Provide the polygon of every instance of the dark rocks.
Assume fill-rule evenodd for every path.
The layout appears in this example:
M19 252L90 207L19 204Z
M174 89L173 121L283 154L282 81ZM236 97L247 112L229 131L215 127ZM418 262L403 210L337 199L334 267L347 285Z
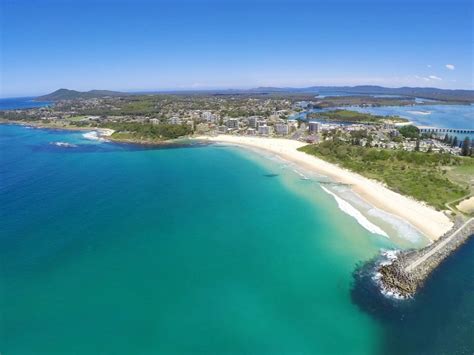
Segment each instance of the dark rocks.
M474 219L471 219L464 224L457 222L449 232L427 247L417 250L406 251L399 253L397 258L390 264L381 265L378 271L381 275L380 280L384 289L397 295L404 297L410 297L414 295L416 291L424 282L430 273L446 258L467 240L470 236L474 235Z

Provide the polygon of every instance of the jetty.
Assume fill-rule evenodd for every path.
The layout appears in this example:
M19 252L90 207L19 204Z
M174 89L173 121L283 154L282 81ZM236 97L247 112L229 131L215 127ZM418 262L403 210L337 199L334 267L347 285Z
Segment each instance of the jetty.
M474 234L474 217L466 221L457 220L452 229L432 244L421 249L400 252L392 263L379 265L380 280L384 289L398 295L405 297L413 296L418 288L422 285L431 272L444 260L464 243Z

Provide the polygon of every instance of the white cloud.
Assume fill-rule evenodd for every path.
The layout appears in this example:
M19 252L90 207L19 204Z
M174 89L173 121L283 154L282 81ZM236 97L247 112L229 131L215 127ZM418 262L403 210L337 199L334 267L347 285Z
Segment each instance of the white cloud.
M455 66L452 64L446 64L445 67L450 70L455 70Z
M428 78L431 80L435 80L440 81L443 79L434 75L430 75Z

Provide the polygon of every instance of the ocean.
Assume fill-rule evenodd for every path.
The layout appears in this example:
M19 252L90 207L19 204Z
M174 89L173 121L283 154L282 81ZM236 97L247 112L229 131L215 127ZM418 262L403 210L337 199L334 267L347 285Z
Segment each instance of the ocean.
M0 349L4 354L188 354L192 353L273 354L383 354L388 353L471 354L474 349L474 281L473 276L474 244L470 242L444 264L413 301L389 300L375 288L367 262L377 256L380 250L414 246L425 242L416 238L403 241L388 225L380 224L389 236L383 236L360 216L323 188L329 189L365 214L363 206L346 191L340 191L278 159L231 146L197 144L181 147L156 148L106 142L81 132L38 129L14 125L0 125L2 220L0 225L1 293Z
M0 98L0 110L26 109L31 108L44 107L52 104L52 102L42 101L34 101L34 97L22 97L20 98Z

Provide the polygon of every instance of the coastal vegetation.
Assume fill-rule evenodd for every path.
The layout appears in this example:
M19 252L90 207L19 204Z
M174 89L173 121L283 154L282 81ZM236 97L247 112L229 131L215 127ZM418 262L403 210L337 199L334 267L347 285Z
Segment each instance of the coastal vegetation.
M191 134L193 129L187 125L183 125L163 124L157 125L144 123L124 122L118 123L108 123L100 126L103 128L109 128L115 131L112 135L111 138L116 140L148 142L157 142L170 139L174 139Z
M318 157L360 174L366 177L380 181L396 192L413 197L418 200L423 201L440 210L446 208L444 204L468 195L472 186L466 180L462 182L459 178L455 179L449 178L461 173L474 174L474 159L467 157L460 157L444 153L430 153L413 151L393 150L354 145L338 139L324 141L317 145L308 145L298 149L304 152Z
M414 105L416 102L414 98L402 97L376 97L368 95L366 96L356 95L358 96L329 96L320 98L317 105L315 105L315 108L331 108L345 106L349 107L354 106L367 107L390 106L403 106Z
M413 139L419 138L420 134L420 132L418 128L416 126L412 125L406 125L398 128L398 130L403 137Z
M391 117L374 115L367 113L363 113L349 110L339 109L330 111L309 113L307 116L310 119L317 119L323 121L339 122L358 123L377 124L387 122L406 122L407 120L403 118L396 116L389 116Z
M258 88L253 90L272 92L278 92L282 93L287 92L323 92L327 91L347 95L355 95L352 97L357 97L361 95L377 95L376 98L385 99L420 98L441 101L463 103L469 103L474 102L474 94L472 90L464 90L460 89L456 90L422 87L408 87L392 88L370 85L359 85L357 86L315 86L303 88L280 88L274 87Z

